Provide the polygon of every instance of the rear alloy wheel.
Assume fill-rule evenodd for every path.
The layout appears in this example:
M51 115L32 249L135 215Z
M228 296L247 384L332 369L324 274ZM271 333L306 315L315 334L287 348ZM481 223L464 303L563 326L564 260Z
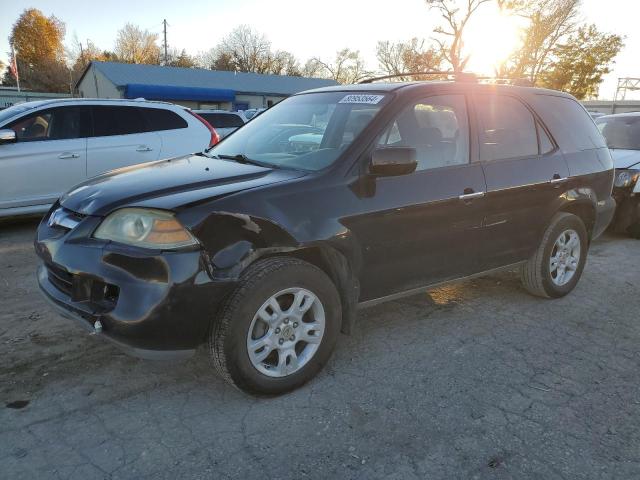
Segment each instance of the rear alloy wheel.
M341 305L338 293L333 283L322 270L302 260L286 257L277 257L256 262L245 270L235 291L229 296L218 317L214 319L209 339L209 349L215 368L226 381L248 393L262 395L277 395L297 388L315 376L323 367L330 357L340 329L341 319Z
M557 298L566 295L574 289L581 276L585 264L588 247L588 235L584 224L580 218L570 213L560 212L553 217L543 236L542 243L521 269L521 279L524 287L531 293L538 296L549 298Z
M575 230L569 229L562 232L558 237L553 247L549 264L549 269L552 280L554 284L561 287L569 283L575 274L580 262L581 252L581 244L578 234Z

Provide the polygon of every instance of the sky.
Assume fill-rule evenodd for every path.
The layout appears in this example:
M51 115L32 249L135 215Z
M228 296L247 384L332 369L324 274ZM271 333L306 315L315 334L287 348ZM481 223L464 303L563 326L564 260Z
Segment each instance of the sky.
M101 49L111 50L118 30L127 22L136 24L144 29L161 34L163 18L168 20L168 45L194 54L208 50L239 24L246 24L267 35L274 49L290 50L303 62L314 55L330 61L337 50L347 47L361 52L371 70L376 69L375 48L378 40L402 41L412 37L429 38L438 20L437 13L429 10L423 0L317 0L312 2L301 0L186 0L180 3L173 0L115 0L95 2L84 0L0 0L0 59L7 64L9 49L8 38L12 25L25 8L35 7L48 16L52 14L65 22L67 30L66 43L70 45L75 35L82 43L89 39ZM607 76L600 90L600 98L613 98L617 78L625 76L640 77L640 64L637 53L640 49L640 31L637 20L640 15L640 0L583 0L582 17L585 22L595 23L600 30L625 36L625 46L617 58L613 73ZM468 28L467 46L472 55L469 70L490 75L497 57L505 57L518 37L518 20L501 17L492 7L483 7ZM639 91L631 98L640 98Z

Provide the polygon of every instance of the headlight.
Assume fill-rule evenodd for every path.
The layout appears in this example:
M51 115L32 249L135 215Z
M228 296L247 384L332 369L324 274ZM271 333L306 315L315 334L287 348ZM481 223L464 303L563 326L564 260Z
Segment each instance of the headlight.
M615 187L622 188L626 188L635 185L638 180L640 176L640 170L631 170L625 169L623 170L617 170L615 178Z
M173 249L197 244L196 240L189 231L184 228L172 213L166 211L138 208L124 208L114 212L106 217L94 233L95 238L113 241L136 246L158 249Z

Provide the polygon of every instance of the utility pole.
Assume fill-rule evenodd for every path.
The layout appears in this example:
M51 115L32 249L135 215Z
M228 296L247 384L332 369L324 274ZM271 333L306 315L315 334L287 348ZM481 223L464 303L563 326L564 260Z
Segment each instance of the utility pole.
M164 54L164 64L165 66L168 62L168 54L167 33L167 21L165 18L163 21L163 34L164 42L163 40Z

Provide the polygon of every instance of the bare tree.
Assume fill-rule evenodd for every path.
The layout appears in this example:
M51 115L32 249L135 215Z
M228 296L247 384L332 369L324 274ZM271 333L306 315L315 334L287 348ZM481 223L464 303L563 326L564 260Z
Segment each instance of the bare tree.
M294 76L301 76L302 74L299 62L292 53L285 51L277 51L271 55L269 70L271 74Z
M380 69L385 73L391 75L397 75L408 72L432 71L440 69L442 61L442 55L439 49L430 46L425 48L425 41L417 38L413 38L409 41L395 43L387 41L378 41L376 49L376 54L379 64ZM400 76L399 80L409 80L409 77Z
M115 45L115 52L119 60L126 63L147 64L160 64L160 49L157 43L158 35L145 30L141 30L138 26L128 23L118 32L118 34Z
M433 31L441 37L434 39L438 44L442 53L443 58L450 64L454 72L461 72L465 67L469 59L469 55L464 55L464 32L468 22L481 5L491 2L492 0L425 0L430 9L437 10L444 21L444 25L436 27ZM461 9L460 4L465 6Z
M258 32L246 25L239 25L230 34L223 38L219 44L212 49L197 56L196 63L203 68L221 70L297 76L301 74L299 63L292 53L285 51L272 51L270 42L265 35Z
M345 84L356 83L372 74L366 68L365 63L360 55L359 51L353 51L346 48L337 52L333 63L326 62L317 57L312 58L307 64L312 68L317 68L321 76L333 79L340 83Z

